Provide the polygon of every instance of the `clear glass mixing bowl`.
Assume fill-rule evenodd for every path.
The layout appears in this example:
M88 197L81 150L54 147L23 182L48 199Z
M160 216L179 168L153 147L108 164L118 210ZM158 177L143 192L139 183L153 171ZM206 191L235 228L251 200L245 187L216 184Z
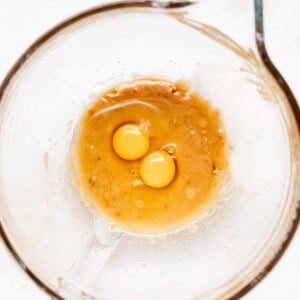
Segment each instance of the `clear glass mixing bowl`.
M294 232L299 219L298 203L299 197L299 111L294 98L287 86L268 58L263 41L261 1L256 1L256 47L254 36L253 8L251 1L215 1L193 3L144 1L116 3L96 8L69 19L44 35L21 57L2 84L0 92L0 171L1 197L0 206L1 234L10 250L22 267L40 287L59 299L236 299L252 288L271 269L282 254ZM75 127L82 112L94 101L96 96L107 88L120 82L141 77L157 77L175 81L183 79L220 111L230 146L229 161L229 173L218 200L205 212L197 222L176 233L156 236L138 236L114 230L85 207L71 182L68 165L70 147Z

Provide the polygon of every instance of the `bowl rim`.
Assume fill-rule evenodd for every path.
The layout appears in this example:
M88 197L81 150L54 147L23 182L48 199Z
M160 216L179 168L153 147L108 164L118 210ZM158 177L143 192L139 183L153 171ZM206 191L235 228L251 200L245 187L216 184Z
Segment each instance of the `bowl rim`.
M17 72L20 70L29 57L33 54L52 37L62 30L73 24L90 16L108 11L123 8L177 8L197 3L193 0L180 0L163 2L159 0L130 0L110 3L91 8L71 17L66 19L42 35L32 44L25 51L19 58L6 75L0 86L0 104L7 88ZM262 62L279 86L286 97L288 103L295 118L298 133L300 136L300 110L297 101L290 88L283 77L277 69L270 58L266 49L265 44L263 24L263 0L254 0L255 14L255 39L258 53ZM300 220L300 205L297 206L294 219L287 233L286 238L282 243L280 248L276 254L267 264L260 273L241 288L234 292L234 294L228 297L227 300L237 300L244 296L260 283L270 272L281 258L290 244L297 230ZM45 283L27 266L25 262L18 253L4 228L3 223L0 218L0 236L10 253L21 268L33 281L37 286L47 294L55 299L64 300L68 300L61 296L52 288ZM296 202L300 204L300 198Z

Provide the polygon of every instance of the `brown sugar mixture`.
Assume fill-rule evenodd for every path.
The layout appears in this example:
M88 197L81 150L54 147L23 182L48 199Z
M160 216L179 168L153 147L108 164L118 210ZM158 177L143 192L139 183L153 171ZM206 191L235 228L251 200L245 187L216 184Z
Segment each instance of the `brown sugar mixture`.
M155 232L180 226L196 217L216 196L216 189L227 167L227 157L225 149L225 139L219 113L197 95L189 91L186 85L181 83L176 84L162 80L154 79L140 79L121 84L101 95L98 99L82 116L74 140L72 151L73 170L76 179L75 183L86 203L94 205L103 216L113 221L129 231L138 232ZM149 143L141 151L145 152L140 158L136 159L119 157L113 143L114 135L117 129L126 124L133 124L149 139ZM151 187L151 181L163 175L165 168L145 168L146 172L150 173L150 185L141 175L141 166L143 162L147 163L147 155L159 151L171 157L171 162L174 166L171 175L167 177L170 182L161 187ZM131 147L136 147L135 143L127 143L123 148L127 151Z

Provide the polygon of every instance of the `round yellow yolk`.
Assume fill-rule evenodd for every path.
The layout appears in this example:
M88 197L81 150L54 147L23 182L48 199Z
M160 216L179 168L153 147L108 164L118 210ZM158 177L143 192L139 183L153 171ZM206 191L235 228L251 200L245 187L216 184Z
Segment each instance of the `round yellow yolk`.
M133 124L127 124L118 128L114 134L113 139L113 147L118 156L126 160L135 160L141 157L148 151L149 145L149 138L147 134L138 126Z
M146 156L143 160L141 165L140 174L145 184L151 187L159 188L167 186L173 179L175 174L175 165L174 160L167 152L163 151L156 151Z

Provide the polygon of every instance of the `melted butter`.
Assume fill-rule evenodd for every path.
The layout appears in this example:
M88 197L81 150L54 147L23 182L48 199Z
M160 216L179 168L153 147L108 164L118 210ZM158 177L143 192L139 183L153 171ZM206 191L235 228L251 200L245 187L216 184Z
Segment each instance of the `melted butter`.
M175 84L162 80L141 79L121 84L103 94L83 115L80 121L73 145L72 157L77 186L86 202L94 205L100 213L128 230L136 232L156 232L184 224L197 216L216 196L216 191L227 165L227 157L225 149L225 139L219 113L197 95L189 91L187 85L181 83ZM138 124L149 134L150 142L149 153L162 149L174 156L176 165L176 175L172 182L164 188L153 188L143 184L140 174L141 159L130 161L123 160L115 152L112 145L112 140L115 130L123 124Z

